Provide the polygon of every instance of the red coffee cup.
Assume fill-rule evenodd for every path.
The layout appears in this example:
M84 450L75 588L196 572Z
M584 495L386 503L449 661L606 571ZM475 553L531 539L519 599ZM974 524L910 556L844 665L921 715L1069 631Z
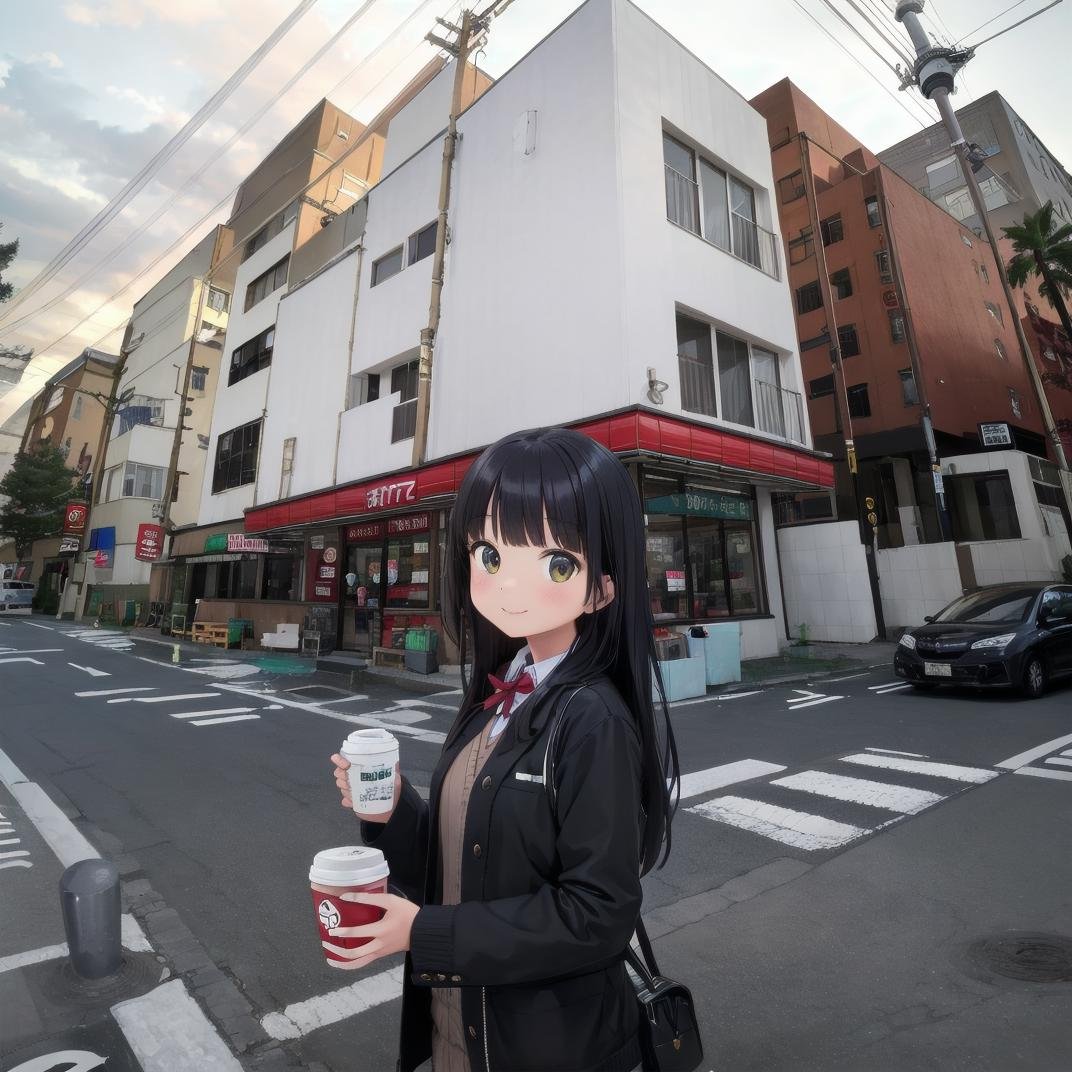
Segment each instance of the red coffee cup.
M363 893L382 894L387 892L388 866L382 852L374 848L362 846L345 846L323 850L316 854L309 875L314 907L321 941L342 949L353 949L370 942L370 938L341 937L327 933L333 928L365 925L383 918L384 910L377 907L342 899L343 893ZM335 966L348 960L321 944L328 964Z

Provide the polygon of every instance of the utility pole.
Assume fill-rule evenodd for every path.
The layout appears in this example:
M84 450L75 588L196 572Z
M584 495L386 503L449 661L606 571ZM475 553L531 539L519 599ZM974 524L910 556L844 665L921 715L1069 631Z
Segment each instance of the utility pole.
M426 457L431 385L434 350L440 318L451 181L458 138L457 119L461 110L464 74L469 55L484 45L491 20L504 12L514 0L496 0L478 14L468 9L462 12L461 25L457 26L440 18L435 19L439 24L454 35L454 41L449 41L433 33L427 34L427 39L456 57L451 107L447 130L444 137L436 241L433 263L431 293L427 326L421 330L416 413L416 424L411 463L415 467L423 464Z
M951 145L960 162L970 195L997 263L997 269L1020 347L1021 355L1033 387L1046 436L1051 442L1058 467L1067 474L1068 464L1039 372L1028 342L1008 279L1002 254L990 223L987 210L975 173L982 162L967 144L950 98L955 84L955 75L974 55L973 47L960 50L934 45L919 19L924 7L924 0L899 0L895 15L906 27L916 51L914 70L906 76L902 88L915 83L926 98L935 101L950 138Z

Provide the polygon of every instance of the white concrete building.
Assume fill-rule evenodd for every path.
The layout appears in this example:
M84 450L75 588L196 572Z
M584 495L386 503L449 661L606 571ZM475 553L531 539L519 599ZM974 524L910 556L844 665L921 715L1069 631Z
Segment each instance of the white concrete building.
M636 475L648 516L649 581L657 620L670 624L737 622L744 657L774 654L785 637L770 492L830 487L832 467L811 449L790 296L780 260L766 124L748 102L628 0L589 0L463 113L452 188L442 316L435 352L426 465L411 469L418 342L427 317L449 69L397 115L388 129L384 176L367 195L367 220L324 266L280 301L260 439L255 506L245 512L246 531L265 540L303 539L301 594L287 619L298 622L312 605L337 614L335 641L359 649L390 639L392 629L437 621L438 557L443 521L467 458L508 431L550 423L577 426L612 447Z

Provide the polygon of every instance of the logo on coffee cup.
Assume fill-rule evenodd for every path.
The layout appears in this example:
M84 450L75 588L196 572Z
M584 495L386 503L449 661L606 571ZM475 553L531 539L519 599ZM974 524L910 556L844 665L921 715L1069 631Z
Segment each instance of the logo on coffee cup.
M332 929L339 926L341 919L339 912L331 902L325 899L320 904L318 908L318 915L322 925L327 929Z

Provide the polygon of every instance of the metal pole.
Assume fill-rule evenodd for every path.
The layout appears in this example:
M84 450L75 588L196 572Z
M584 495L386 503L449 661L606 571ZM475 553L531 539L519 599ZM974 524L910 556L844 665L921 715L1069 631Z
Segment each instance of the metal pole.
M955 82L955 72L970 58L971 53L958 53L951 49L933 45L919 18L924 6L923 0L899 0L895 17L904 24L916 49L915 79L924 95L936 103L965 177L969 193L993 253L1024 363L1033 387L1046 436L1051 441L1058 468L1068 473L1068 463L1052 414L1042 381L1027 339L1008 279L1002 254L989 221L987 209L973 169L968 147L950 98Z

